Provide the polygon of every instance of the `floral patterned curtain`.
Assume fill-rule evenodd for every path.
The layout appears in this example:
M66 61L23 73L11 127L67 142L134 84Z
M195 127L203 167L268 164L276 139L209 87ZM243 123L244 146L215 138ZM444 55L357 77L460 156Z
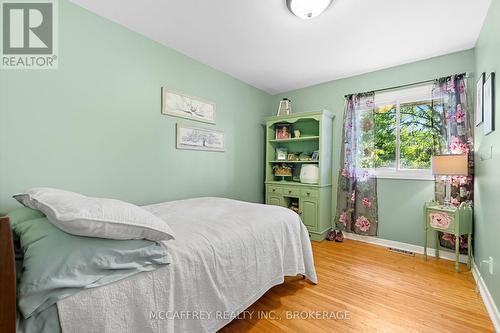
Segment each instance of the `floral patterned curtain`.
M474 170L473 133L473 124L472 113L469 106L467 87L467 80L464 74L442 78L435 81L433 89L433 110L436 115L435 119L439 119L437 125L440 129L440 135L435 138L436 145L435 150L435 154L468 154L469 166L469 176L453 176L451 190L451 203L457 207L463 202L473 202L473 174ZM435 187L436 200L443 204L444 198L444 179L437 177ZM439 234L441 246L455 249L455 241L454 236L444 233ZM462 252L466 253L467 247L467 236L463 236L460 241L460 248Z
M341 158L341 170L339 175L337 199L337 207L336 224L339 229L360 234L373 236L377 234L378 217L376 179L374 175L374 115L375 111L374 92L347 96L344 114L343 139L343 148Z

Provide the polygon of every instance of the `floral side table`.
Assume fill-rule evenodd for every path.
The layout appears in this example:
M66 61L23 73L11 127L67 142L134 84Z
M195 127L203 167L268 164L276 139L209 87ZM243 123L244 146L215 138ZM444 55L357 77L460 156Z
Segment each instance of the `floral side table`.
M455 267L455 271L459 272L459 260L460 252L459 248L460 244L460 236L464 235L468 235L468 255L467 266L470 271L471 265L471 247L472 223L473 213L471 205L467 203L462 203L459 207L447 206L441 205L435 201L425 203L424 208L424 257L427 261L428 230L445 232L454 235L455 239L455 252L456 258ZM436 257L439 258L439 238L436 236Z

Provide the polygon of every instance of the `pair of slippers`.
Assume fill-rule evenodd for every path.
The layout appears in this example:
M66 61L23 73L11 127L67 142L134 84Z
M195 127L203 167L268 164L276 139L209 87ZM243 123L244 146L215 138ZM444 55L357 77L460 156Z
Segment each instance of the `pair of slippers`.
M329 232L326 238L327 240L332 241L339 242L343 242L344 238L342 231L338 230L333 230Z

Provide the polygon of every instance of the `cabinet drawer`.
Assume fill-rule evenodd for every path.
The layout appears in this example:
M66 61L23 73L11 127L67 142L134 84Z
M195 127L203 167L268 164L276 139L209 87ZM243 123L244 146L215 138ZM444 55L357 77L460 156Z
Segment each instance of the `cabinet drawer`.
M282 189L280 187L268 186L268 193L273 194L282 194Z
M295 196L299 196L300 190L296 188L291 188L285 187L287 188L283 188L283 195L285 196L290 195Z
M427 216L430 227L441 230L446 231L454 232L455 228L455 225L454 216L445 212L439 211L434 211L430 210L429 212L428 210L428 216Z
M306 198L318 198L319 194L319 191L314 189L302 189L301 192L301 196L305 197Z

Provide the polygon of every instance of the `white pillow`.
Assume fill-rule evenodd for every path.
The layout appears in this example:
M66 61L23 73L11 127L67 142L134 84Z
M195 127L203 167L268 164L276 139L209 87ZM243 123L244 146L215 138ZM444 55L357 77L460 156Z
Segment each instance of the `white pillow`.
M145 210L135 205L118 200L102 198L87 197L77 193L51 188L30 188L23 193L14 195L15 199L25 206L40 211L45 214L50 222L65 232L75 235L122 240L133 239L145 239L154 241L174 239L173 232L167 223Z

